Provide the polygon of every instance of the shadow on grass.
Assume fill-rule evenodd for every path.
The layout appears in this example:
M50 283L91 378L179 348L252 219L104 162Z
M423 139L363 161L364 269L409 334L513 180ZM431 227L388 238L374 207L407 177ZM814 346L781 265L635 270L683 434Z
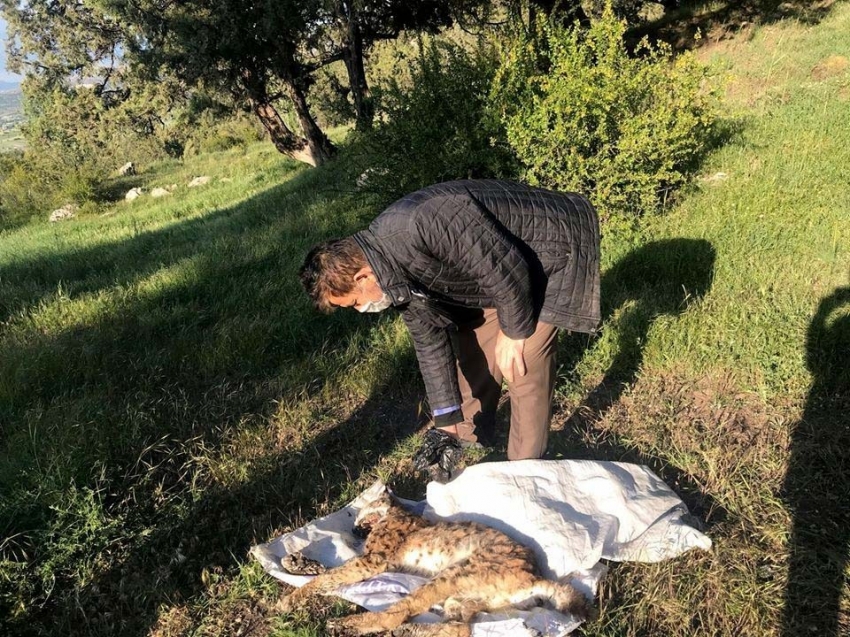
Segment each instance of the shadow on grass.
M789 637L805 634L815 634L829 637L850 634L850 614L847 610L848 588L847 571L850 547L850 415L850 286L838 289L822 300L808 330L805 347L807 364L813 378L801 420L792 426L790 456L784 486L784 496L794 518L789 540L790 553L783 619L782 634Z
M834 0L726 0L720 3L713 0L694 0L682 3L679 7L668 12L658 20L630 29L626 38L633 47L644 37L667 42L677 51L693 49L733 37L740 32L757 24L769 24L784 19L792 19L810 25L818 24L831 10Z
M715 501L699 487L697 482L674 466L622 444L610 435L599 437L592 449L578 443L583 433L594 430L595 424L618 402L625 391L634 384L643 361L643 346L653 322L660 316L675 316L686 311L690 304L697 302L705 296L712 284L716 254L712 245L706 240L680 238L655 241L635 249L603 274L601 286L603 316L602 331L606 330L616 311L621 310L617 320L617 340L614 357L601 381L574 410L565 424L561 434L554 436L549 450L567 457L634 462L647 465L676 490L694 515L711 523L719 521L725 515ZM573 370L594 341L582 335L574 335L563 339L559 353L560 363L565 370Z
M285 528L301 525L322 511L318 508L339 498L345 485L372 468L391 451L400 438L411 434L419 426L415 395L399 388L397 379L379 389L349 417L311 439L307 445L292 451L266 455L250 472L250 477L238 486L211 485L176 524L161 524L119 564L76 592L73 599L66 599L61 612L72 622L62 626L63 634L93 635L97 634L146 635L156 630L161 605L179 609L184 603L198 603L201 594L216 594L208 575L233 577L240 563L245 561L251 545L265 541ZM401 369L416 364L411 353L396 362ZM257 635L266 635L262 619L257 625ZM229 626L219 634L231 634Z
M393 448L398 434L416 426L415 401L403 391L416 376L412 352L402 352L379 377L372 397L341 423L302 433L307 445L279 443L278 450L260 449L233 472L218 459L225 445L254 428L257 442L269 442L268 428L280 403L299 400L315 389L315 377L343 383L346 371L337 361L349 347L367 341L376 319L353 314L321 316L308 306L295 273L311 243L359 229L363 222L323 190L327 174L311 170L232 208L121 241L10 266L0 276L38 279L31 295L15 300L17 309L41 302L43 293L63 280L79 294L129 285L163 274L162 282L148 282L131 297L69 322L74 326L48 334L26 333L3 341L0 386L3 455L0 464L0 632L21 635L147 635L162 604L178 606L207 589L202 572L235 571L250 545L338 496L346 484ZM305 203L326 200L342 209L329 228L317 228L303 215ZM283 205L290 196L301 205L286 213Z

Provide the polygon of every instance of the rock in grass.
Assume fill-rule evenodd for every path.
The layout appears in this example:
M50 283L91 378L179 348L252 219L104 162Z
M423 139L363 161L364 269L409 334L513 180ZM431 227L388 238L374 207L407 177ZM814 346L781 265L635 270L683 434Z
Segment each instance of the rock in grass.
M210 182L211 178L210 176L198 176L193 179L189 182L188 187L195 187L204 185Z
M663 4L655 2L645 2L639 11L638 15L641 20L647 22L653 22L661 19L665 13L665 8Z
M170 195L171 191L166 188L160 187L156 187L151 192L151 197L157 198Z
M374 177L379 177L387 175L390 172L384 168L367 168L356 180L356 184L358 188L364 188L368 186Z
M729 177L728 173L722 172L718 172L710 176L706 176L702 178L703 181L709 183L713 183L726 181Z
M118 172L119 176L128 176L136 174L136 170L133 162L128 162L120 168Z
M78 208L75 204L69 203L60 208L53 211L50 215L49 222L53 223L74 218Z
M132 201L139 197L143 194L143 189L139 187L135 187L137 188L133 188L126 193L125 198L126 201Z

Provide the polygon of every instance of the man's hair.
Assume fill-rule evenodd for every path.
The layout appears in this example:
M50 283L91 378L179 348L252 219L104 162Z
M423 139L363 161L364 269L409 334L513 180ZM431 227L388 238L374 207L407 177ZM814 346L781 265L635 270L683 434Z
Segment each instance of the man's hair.
M340 296L350 293L354 287L354 275L362 268L368 265L364 252L352 237L333 239L318 244L311 249L299 271L300 280L305 290L319 310L330 313L334 308L328 301L328 295Z

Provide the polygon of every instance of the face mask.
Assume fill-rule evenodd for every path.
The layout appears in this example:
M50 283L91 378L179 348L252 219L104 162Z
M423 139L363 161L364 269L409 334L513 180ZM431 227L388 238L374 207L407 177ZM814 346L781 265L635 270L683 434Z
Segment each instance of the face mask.
M364 304L357 308L359 312L364 313L380 312L388 308L392 305L392 301L387 293L383 293L383 296L377 301L371 301Z

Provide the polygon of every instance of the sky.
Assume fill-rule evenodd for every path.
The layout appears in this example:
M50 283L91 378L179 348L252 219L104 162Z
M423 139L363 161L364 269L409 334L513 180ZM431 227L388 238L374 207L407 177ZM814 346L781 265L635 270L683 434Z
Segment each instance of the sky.
M5 20L0 19L0 82L20 82L23 78L6 70L6 41L7 37L6 32L6 24Z

